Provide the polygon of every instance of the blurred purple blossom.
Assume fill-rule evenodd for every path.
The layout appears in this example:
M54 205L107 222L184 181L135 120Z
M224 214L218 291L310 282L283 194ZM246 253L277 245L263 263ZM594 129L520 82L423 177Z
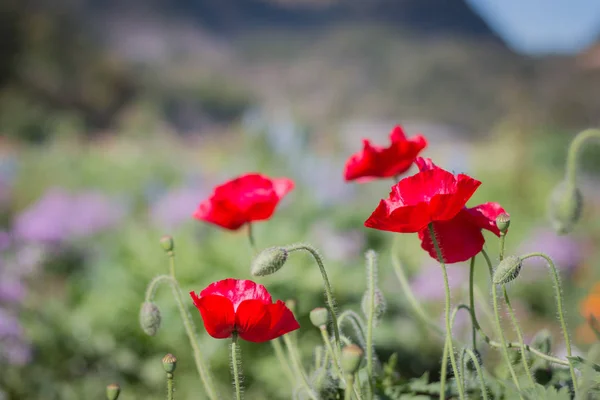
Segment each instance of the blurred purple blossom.
M71 193L59 188L54 188L47 191L38 201L16 217L14 227L15 238L29 242L52 243L59 243L77 238L89 236L112 227L123 217L125 210L122 204L96 191L86 191L78 193Z
M359 230L341 231L335 229L331 224L321 221L313 225L310 236L315 243L319 243L322 250L328 258L337 261L347 261L358 258L363 250L365 242L365 235Z
M4 360L12 365L23 365L28 363L31 359L31 349L29 344L24 335L23 329L18 319L13 315L0 307L0 360Z
M440 300L444 298L444 282L441 267L437 264L424 266L411 280L411 287L416 297L422 300ZM451 290L455 290L461 287L468 279L468 269L463 265L459 264L446 266L448 275L449 283Z
M153 223L157 226L164 229L174 229L187 220L191 220L194 212L202 200L209 195L208 190L199 188L190 188L182 187L170 191L158 199L152 206L150 212L150 217Z
M539 252L544 253L551 257L557 268L568 275L572 274L584 259L583 248L582 244L571 236L560 236L550 229L538 228L533 231L528 235L526 240L518 247L516 253L522 255L533 252ZM521 273L522 277L531 276L530 271L535 275L546 268L546 261L538 256L527 260Z

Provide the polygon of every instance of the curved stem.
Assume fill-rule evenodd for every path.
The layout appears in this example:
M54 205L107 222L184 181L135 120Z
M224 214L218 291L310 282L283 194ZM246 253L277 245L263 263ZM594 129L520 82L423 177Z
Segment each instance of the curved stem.
M280 342L279 338L276 338L270 341L272 345L276 356L280 364L283 369L284 373L290 382L290 383L294 385L296 384L296 380L293 373L291 368L284 354L284 352Z
M365 324L360 315L352 310L346 310L339 315L338 322L338 326L341 332L344 324L344 321L348 320L357 337L358 342L361 347L366 349L367 345L365 333Z
M400 283L402 291L409 301L413 314L425 325L437 333L443 336L445 332L436 323L433 319L429 317L416 299L409 285L401 264L397 258L396 254L392 251L392 263L397 277ZM569 362L546 354L526 344L525 349L538 357L555 364L569 366ZM481 328L473 309L471 316L473 324L475 325L478 332L489 346L499 349L503 347L502 344L491 339ZM519 344L514 342L507 342L506 345L509 349L519 350Z
M220 397L216 393L210 373L204 363L203 357L198 342L196 329L189 313L184 304L183 297L181 290L175 276L175 263L174 254L172 251L168 253L169 258L170 272L172 283L172 291L182 319L186 333L193 351L195 363L200 377L203 383L204 387L209 399L214 400L218 399Z
M520 257L523 261L529 258L536 257L541 257L545 259L549 267L554 283L554 287L557 304L557 310L565 342L566 351L568 357L572 357L572 352L570 339L567 328L563 308L564 308L562 294L560 279L556 267L550 257L545 254L539 252L535 252ZM577 377L573 366L569 361L569 367L573 383L573 388L576 396L577 395L578 387Z
M301 378L301 383L304 387L309 396L313 400L318 400L318 399L310 385L308 379L300 361L294 345L290 338L287 334L282 336L285 343L288 349L288 353L291 359L292 363L297 375Z
M531 373L527 360L524 339L513 308L510 302L507 291L506 286L502 285L503 294L512 323L518 338L519 345L521 350L521 356L523 367L530 382L533 387L535 387L535 381Z
M519 397L523 400L521 392L520 384L517 377L511 362L503 330L501 324L500 316L500 312L498 302L497 285L492 283L492 288L493 306L495 317L496 327L498 336L499 336L502 349L503 356L509 370L512 379L519 393ZM488 264L489 269L492 270L492 266L491 261L485 250L482 250L482 253Z
M318 265L324 282L326 296L329 310L331 315L334 335L336 343L337 352L339 352L341 348L340 337L337 318L335 301L333 296L333 292L321 257L317 251L311 246L307 244L294 244L286 247L286 249L289 253L302 250L309 252L313 257Z
M159 286L163 283L169 283L173 284L173 277L166 275L159 275L152 279L148 285L146 290L145 297L145 302L150 302L152 301Z
M579 133L573 140L570 145L567 157L566 172L567 183L568 182L573 185L576 183L577 163L577 158L581 150L583 145L587 140L591 138L595 138L600 139L600 130L596 129L588 129Z
M464 391L455 357L452 340L452 328L450 324L450 312L451 302L449 282L446 268L442 253L439 244L435 235L435 231L432 222L429 225L429 232L443 273L445 292L445 311L446 333L446 341L449 348L449 354L451 363L457 386L460 399L465 399Z
M238 335L237 332L233 332L232 336L231 349L231 365L233 377L234 378L235 398L237 400L241 400L242 396L241 381L241 360L239 356L239 347L237 344L237 339Z

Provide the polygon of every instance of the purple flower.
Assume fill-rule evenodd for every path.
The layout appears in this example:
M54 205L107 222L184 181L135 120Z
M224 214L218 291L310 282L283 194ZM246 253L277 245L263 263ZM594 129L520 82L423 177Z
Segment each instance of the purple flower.
M527 238L518 248L516 253L523 255L527 253L536 252L544 253L551 257L557 268L569 275L575 272L576 269L584 259L583 248L582 244L576 240L571 236L559 236L553 231L548 229L538 228L529 234ZM546 261L542 258L537 257L526 260L521 276L535 275L540 272L544 272L544 268L546 268Z
M155 225L164 229L174 229L187 220L192 220L192 216L200 201L208 195L207 190L198 188L177 188L162 196L157 202L152 205L150 212L150 218Z
M423 300L439 300L443 299L445 294L444 283L441 267L437 264L433 264L422 268L417 275L413 277L410 284L415 296ZM468 280L468 269L465 269L464 265L456 264L458 265L450 265L446 266L447 270L450 287L454 290L460 287L461 283Z
M81 237L86 237L110 228L120 220L124 213L124 209L121 204L97 192L89 191L73 194L57 188L48 190L40 200L22 213L15 219L14 232L16 237L27 242L59 243Z
M7 274L0 272L0 303L18 303L25 297L26 293L26 288L22 281L16 277L4 276L9 274Z
M24 332L20 323L16 317L0 307L0 360L4 360L12 365L26 365L31 359L31 350L30 345L24 336Z

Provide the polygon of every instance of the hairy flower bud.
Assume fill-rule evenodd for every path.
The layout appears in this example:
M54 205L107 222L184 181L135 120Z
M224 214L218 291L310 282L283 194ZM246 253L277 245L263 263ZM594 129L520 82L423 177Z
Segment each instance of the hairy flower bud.
M500 213L496 218L496 225L499 230L502 234L507 232L510 225L510 215L506 213Z
M579 189L573 184L563 180L554 190L550 198L549 207L549 215L551 223L555 231L560 235L567 234L571 232L581 216L583 203L583 198Z
M502 261L500 263L496 268L493 275L493 283L498 285L499 284L505 284L517 278L519 274L522 267L522 261L519 257L515 256L508 256Z
M387 308L387 304L383 294L379 288L375 288L374 295L374 317L376 321L380 321ZM369 314L370 301L369 292L370 291L366 291L362 298L361 307L364 315L368 318Z
M345 374L351 375L355 374L358 370L364 354L363 350L357 345L351 344L352 345L345 346L342 350L341 359L341 363L342 369Z
M175 356L169 353L169 354L165 355L162 360L162 364L164 369L168 374L172 374L176 368L176 366L177 360Z
M160 239L160 243L164 250L164 251L168 253L173 251L174 249L174 242L172 237L170 236L164 236Z
M272 274L278 271L286 263L288 256L288 251L281 247L272 247L265 249L258 254L253 261L251 267L251 274L254 276L264 276Z
M109 384L106 388L106 396L108 400L117 400L120 394L121 387L116 383L111 383L113 384Z
M160 311L157 305L151 302L144 302L141 307L140 312L140 324L143 330L146 334L150 336L154 336L157 332L160 327L161 321L161 316Z
M311 323L316 327L321 328L319 327L325 326L327 325L329 318L329 312L326 308L320 307L312 310L309 315Z

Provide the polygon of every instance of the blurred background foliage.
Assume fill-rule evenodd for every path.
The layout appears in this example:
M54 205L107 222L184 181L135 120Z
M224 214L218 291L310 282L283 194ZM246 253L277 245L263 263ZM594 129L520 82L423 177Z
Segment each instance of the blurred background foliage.
M543 250L555 258L561 269L573 336L582 350L590 343L577 307L598 276L600 146L585 148L581 180L586 202L584 219L571 237L556 237L545 219L545 202L552 188L562 177L567 144L579 129L598 124L600 69L596 47L574 55L529 56L515 52L463 1L331 1L187 0L168 1L6 0L0 6L0 356L5 366L0 378L0 399L62 399L101 398L106 383L120 381L127 399L158 399L164 394L161 357L169 351L180 358L176 376L178 398L203 398L186 339L168 289L161 289L157 298L165 323L156 337L146 337L138 326L138 314L147 282L168 267L158 241L165 232L175 237L179 276L185 290L197 290L225 277L248 278L252 252L243 232L231 233L193 221L190 214L216 183L251 170L295 179L297 187L270 221L255 225L258 247L304 241L315 244L324 255L341 308L359 309L364 285L363 252L372 247L381 253L380 282L390 307L376 334L381 359L398 352L400 376L411 377L438 371L442 342L413 319L394 276L389 256L394 241L411 276L414 291L434 317L442 313L440 276L413 235L396 235L365 229L362 224L392 183L347 184L342 181L343 163L366 136L383 145L393 124L402 123L410 135L422 132L431 142L425 154L447 169L467 172L484 182L470 204L497 200L511 213L513 221L507 241L508 254ZM308 311L324 304L319 272L308 257L296 254L282 272L261 280L277 299L296 299L302 328L298 334L306 364L320 335L308 322ZM528 338L545 325L555 334L555 353L562 351L551 288L543 266L531 262L510 290ZM289 393L268 344L242 344L248 399L288 398ZM202 346L225 394L230 388L227 345L201 333ZM456 301L464 298L466 265L452 267ZM478 266L481 293L490 293L482 264ZM488 234L488 252L496 254L497 239Z

